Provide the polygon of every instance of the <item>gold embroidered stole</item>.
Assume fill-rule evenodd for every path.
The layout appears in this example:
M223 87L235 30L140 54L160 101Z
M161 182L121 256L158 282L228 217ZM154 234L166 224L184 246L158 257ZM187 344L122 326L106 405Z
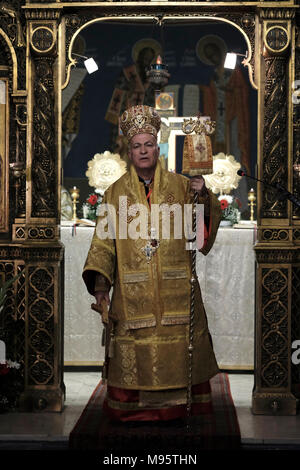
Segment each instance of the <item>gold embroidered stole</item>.
M190 251L186 250L186 242L182 226L182 238L174 239L174 227L176 214L171 211L170 222L170 238L162 238L162 228L165 224L161 210L159 214L160 229L158 234L159 246L148 263L144 250L145 245L149 240L142 238L133 239L129 236L125 239L119 238L119 217L120 213L119 196L127 196L123 200L128 211L133 204L142 204L148 220L149 234L151 226L151 212L147 201L143 182L139 181L136 171L132 164L129 171L107 190L103 200L116 208L116 239L99 239L95 233L84 269L84 279L87 280L91 271L96 271L107 277L110 282L114 281L111 314L114 319L120 321L129 329L135 329L155 326L159 320L163 325L182 324L187 324L189 320L190 306L190 284L191 272ZM150 198L152 208L154 204L160 205L165 204L167 208L176 203L183 209L183 204L191 202L191 196L188 179L180 175L164 171L158 161L155 173L153 188ZM216 234L219 222L217 198L210 193L211 207L217 212L217 216L212 218L211 232L206 246L201 250L205 255L212 245ZM139 215L131 215L127 214L126 226L128 232L130 224L134 224Z
M126 326L131 329L154 326L160 317L162 324L179 324L188 323L189 314L190 280L190 255L185 249L184 232L181 239L174 240L174 228L172 222L170 229L170 239L161 239L162 216L160 212L160 220L159 247L148 263L143 249L148 240L140 238L136 240L129 239L116 241L118 260L118 270L119 282L123 303ZM151 196L151 204L178 204L183 207L187 186L184 177L163 171L159 162L155 172L153 190ZM151 214L146 197L143 183L139 181L136 171L132 165L124 193L128 196L129 208L132 203L142 204L147 208L149 235L151 226ZM134 220L129 217L128 224Z

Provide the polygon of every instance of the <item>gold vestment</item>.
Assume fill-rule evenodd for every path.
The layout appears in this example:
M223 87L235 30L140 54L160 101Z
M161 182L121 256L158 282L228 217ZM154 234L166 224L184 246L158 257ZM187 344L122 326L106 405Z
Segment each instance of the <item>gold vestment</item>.
M134 389L144 391L152 391L180 389L188 385L188 352L191 276L191 251L186 250L186 240L184 235L178 239L173 238L175 213L171 218L170 239L163 239L159 233L159 246L148 263L143 250L148 240L143 239L120 239L120 237L103 239L98 238L96 228L84 268L83 278L90 293L94 295L95 275L100 272L114 286L109 315L115 326L114 353L109 360L108 375L108 385L125 389ZM201 384L219 372L212 346L198 281L195 290L195 314L193 368L193 384ZM119 204L119 196L127 196L127 226L134 221L134 215L130 215L130 206L139 203L145 206L150 221L150 208L146 198L144 183L139 180L133 164L129 171L107 189L102 203L109 203L116 208L116 234L119 234L119 216L123 208ZM189 186L189 179L182 175L164 171L158 161L155 172L150 204L180 205L191 203L194 195ZM209 190L207 198L198 198L198 204L205 203L205 214L210 216L210 234L201 252L206 255L212 246L216 236L221 214L219 201Z

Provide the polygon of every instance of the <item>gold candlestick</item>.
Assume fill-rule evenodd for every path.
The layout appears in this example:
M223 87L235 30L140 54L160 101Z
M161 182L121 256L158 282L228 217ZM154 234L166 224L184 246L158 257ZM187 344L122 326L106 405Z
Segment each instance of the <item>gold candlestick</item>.
M251 189L248 193L248 199L250 207L250 219L253 223L254 219L254 206L256 205L255 200L256 202L256 198L255 193L253 188L251 188Z
M79 189L75 186L70 190L70 194L72 199L73 215L72 219L75 224L77 221L76 204L78 204L79 200Z
M15 211L16 217L21 216L19 213L19 195L21 184L21 179L22 177L25 173L25 166L23 162L15 161L17 162L10 163L9 166L12 173L13 179L14 177L15 198Z

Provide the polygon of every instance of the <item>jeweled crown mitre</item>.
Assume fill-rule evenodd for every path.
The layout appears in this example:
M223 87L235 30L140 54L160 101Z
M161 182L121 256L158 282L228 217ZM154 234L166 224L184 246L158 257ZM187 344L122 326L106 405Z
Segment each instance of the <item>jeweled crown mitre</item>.
M129 142L134 135L144 133L152 134L156 137L160 129L161 119L157 111L153 108L148 106L142 105L137 105L125 110L120 119L120 126L123 133L127 138Z

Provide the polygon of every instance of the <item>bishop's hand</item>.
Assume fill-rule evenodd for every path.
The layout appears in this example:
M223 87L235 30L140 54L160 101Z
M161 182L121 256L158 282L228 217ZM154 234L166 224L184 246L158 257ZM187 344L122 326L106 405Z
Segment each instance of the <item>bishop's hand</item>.
M96 305L94 302L91 306L91 308L99 313L100 313L101 317L103 323L106 324L108 323L108 307L110 303L109 292L110 291L95 291L94 295L96 299Z
M190 179L190 185L191 189L199 194L199 196L203 196L207 194L207 189L205 184L205 180L202 175L198 175L193 177Z
M95 295L97 305L101 306L104 300L109 306L110 302L109 293L108 291L98 291L94 293L94 297Z

